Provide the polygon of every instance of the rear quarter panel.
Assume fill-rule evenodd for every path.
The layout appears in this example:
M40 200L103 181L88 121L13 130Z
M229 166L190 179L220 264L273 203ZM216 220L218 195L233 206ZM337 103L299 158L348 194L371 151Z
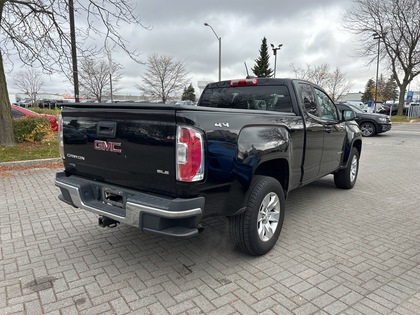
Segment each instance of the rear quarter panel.
M217 214L230 215L242 208L244 197L254 175L263 164L282 159L288 162L288 174L294 174L290 181L299 183L303 149L304 127L301 117L294 114L290 114L271 112L207 108L203 107L195 111L181 110L177 112L177 124L184 124L193 125L205 132L206 144L206 157L207 175L204 182L191 184L178 184L180 195L192 193L202 194L206 196L206 215ZM273 169L273 176L277 170Z

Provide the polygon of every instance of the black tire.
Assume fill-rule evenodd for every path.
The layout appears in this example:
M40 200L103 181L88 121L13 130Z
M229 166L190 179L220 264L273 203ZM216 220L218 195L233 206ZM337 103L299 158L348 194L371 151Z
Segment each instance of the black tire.
M359 168L359 153L357 149L353 147L351 150L350 154L346 168L334 173L334 180L336 187L344 189L349 189L353 188L356 182Z
M369 122L364 122L360 124L360 129L362 133L362 136L367 137L368 137L372 136L376 134L376 128L374 124Z
M255 176L247 193L244 206L246 207L245 211L241 214L229 218L229 222L230 236L236 247L242 251L255 256L262 255L266 253L272 249L276 243L281 231L284 219L285 203L284 191L280 183L275 179L271 177L261 176Z

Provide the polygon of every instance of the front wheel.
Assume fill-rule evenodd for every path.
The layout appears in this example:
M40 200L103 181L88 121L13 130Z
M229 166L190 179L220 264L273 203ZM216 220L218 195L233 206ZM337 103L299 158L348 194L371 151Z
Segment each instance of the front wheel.
M362 136L368 137L372 136L376 134L376 130L375 125L369 122L364 122L360 125L360 129L362 133Z
M246 197L245 203L246 209L242 214L235 216L229 218L229 227L232 240L237 248L245 252L256 256L265 254L273 248L276 243L281 231L284 219L285 203L284 191L280 183L275 178L264 176L256 176L252 182Z
M359 168L359 159L360 155L357 149L353 147L350 152L349 160L346 167L338 172L334 173L334 180L336 187L345 189L349 189L353 188L356 182Z

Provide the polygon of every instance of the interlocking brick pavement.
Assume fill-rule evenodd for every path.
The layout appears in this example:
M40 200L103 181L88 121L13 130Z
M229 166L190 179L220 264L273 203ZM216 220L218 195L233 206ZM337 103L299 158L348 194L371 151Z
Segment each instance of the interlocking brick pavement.
M58 190L54 185L54 174L57 169L35 168L2 173L0 177L0 190L3 196L0 201L0 314L249 314L386 314L401 315L420 314L420 170L420 124L395 124L391 131L376 137L364 139L358 183L353 190L336 190L331 176L291 193L288 198L285 220L280 239L274 249L264 257L250 257L233 249L229 239L226 218L205 220L205 232L196 237L189 239L166 238L142 233L134 228L121 225L113 229L98 228L96 216L83 210L72 208L57 200Z

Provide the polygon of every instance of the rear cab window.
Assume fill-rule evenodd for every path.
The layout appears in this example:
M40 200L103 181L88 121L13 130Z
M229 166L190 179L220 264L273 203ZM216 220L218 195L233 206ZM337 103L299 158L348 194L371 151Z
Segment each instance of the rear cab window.
M287 86L279 85L271 86L258 85L260 86L229 86L208 88L204 91L199 103L200 106L223 108L255 110L262 110L280 112L293 113L293 108L290 94Z

